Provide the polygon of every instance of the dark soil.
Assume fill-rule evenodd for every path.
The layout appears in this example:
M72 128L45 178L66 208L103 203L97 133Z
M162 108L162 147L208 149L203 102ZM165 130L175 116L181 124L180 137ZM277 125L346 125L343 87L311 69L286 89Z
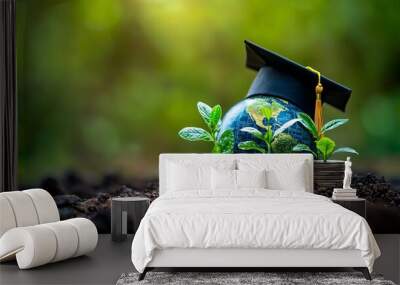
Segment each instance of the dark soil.
M400 233L400 180L392 180L391 184L383 177L379 177L371 173L361 173L353 175L352 184L352 188L357 189L357 194L358 196L367 200L367 220L371 228L374 233ZM331 197L333 189L323 188L319 189L314 189L314 193L330 197Z
M38 187L45 189L54 197L62 220L77 217L83 217L88 218L96 224L99 233L110 233L111 202L110 198L115 197L132 197L137 196L150 198L151 201L158 197L158 179L128 178L124 178L116 174L112 173L104 175L101 179L95 179L91 180L83 177L74 171L66 171L62 177L51 176L43 178L41 182L35 185L27 185L20 188L24 189Z
M97 226L99 233L110 233L111 197L131 197L135 196L148 197L152 201L158 197L158 178L145 179L141 178L123 178L116 174L110 174L104 175L99 183L93 183L74 172L68 171L61 177L45 177L38 186L50 192L54 198L59 209L61 219L67 219L75 217L85 217L91 219ZM352 187L358 189L357 196L367 199L367 219L374 233L400 233L400 189L399 185L387 182L384 177L379 177L370 173L364 174L354 174ZM332 194L332 189L324 188L314 189L314 193L330 197Z
M357 189L357 195L362 198L364 198L373 203L379 202L384 204L388 206L400 207L400 189L396 189L396 185L390 183L383 177L378 177L370 172L365 174L355 174L352 179L352 188ZM321 188L317 189L313 189L315 193L329 197L331 197L333 189L331 188Z

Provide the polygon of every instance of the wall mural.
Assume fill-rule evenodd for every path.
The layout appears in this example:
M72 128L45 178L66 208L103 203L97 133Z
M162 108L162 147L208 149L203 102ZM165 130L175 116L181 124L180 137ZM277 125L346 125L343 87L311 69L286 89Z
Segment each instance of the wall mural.
M110 196L147 196L154 200L158 195L157 167L159 153L176 152L255 152L268 153L311 152L315 157L315 192L330 197L335 187L342 187L346 156L351 156L353 175L351 187L358 189L357 195L367 199L368 222L375 233L400 233L400 136L396 135L400 119L400 82L396 76L400 49L392 27L398 26L400 20L390 3L348 1L340 5L330 2L311 1L309 6L294 2L284 9L274 2L269 3L269 18L260 14L265 1L164 1L96 0L41 1L21 0L17 3L18 125L19 139L19 188L42 187L54 196L63 219L79 216L89 217L95 222L100 232L110 232ZM271 78L283 84L273 85L264 84ZM341 18L333 23L329 19L333 12ZM231 13L215 13L228 5ZM297 61L292 61L278 55L271 50ZM315 88L322 83L323 89ZM378 10L386 13L371 13Z

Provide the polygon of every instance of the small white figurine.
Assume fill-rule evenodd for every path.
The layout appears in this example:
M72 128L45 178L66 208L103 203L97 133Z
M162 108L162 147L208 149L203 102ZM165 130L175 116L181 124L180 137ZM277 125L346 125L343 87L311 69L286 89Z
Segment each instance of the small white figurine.
M353 189L351 188L352 172L352 168L351 170L352 162L350 161L350 157L347 157L347 159L344 164L345 164L344 178L343 183L343 189Z

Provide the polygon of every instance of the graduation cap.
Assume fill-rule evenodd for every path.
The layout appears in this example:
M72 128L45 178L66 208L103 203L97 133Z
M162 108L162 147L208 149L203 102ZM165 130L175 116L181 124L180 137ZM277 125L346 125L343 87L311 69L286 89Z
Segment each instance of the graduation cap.
M249 41L245 40L246 52L247 56L246 61L246 67L259 71L247 94L247 97L262 95L274 96L289 101L311 116L318 126L322 126L322 103L326 103L344 111L352 90L323 76L317 71L309 67L306 67L255 44Z

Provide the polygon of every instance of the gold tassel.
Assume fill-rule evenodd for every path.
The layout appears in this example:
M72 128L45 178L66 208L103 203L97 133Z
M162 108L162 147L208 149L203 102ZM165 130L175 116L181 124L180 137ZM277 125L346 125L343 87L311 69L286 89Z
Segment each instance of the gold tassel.
M321 77L320 72L308 66L307 65L307 69L317 74L318 78L318 82L315 88L316 96L315 109L314 118L314 122L316 126L319 135L321 135L320 131L323 125L323 109L322 104L321 95L323 91L323 87L321 83Z

